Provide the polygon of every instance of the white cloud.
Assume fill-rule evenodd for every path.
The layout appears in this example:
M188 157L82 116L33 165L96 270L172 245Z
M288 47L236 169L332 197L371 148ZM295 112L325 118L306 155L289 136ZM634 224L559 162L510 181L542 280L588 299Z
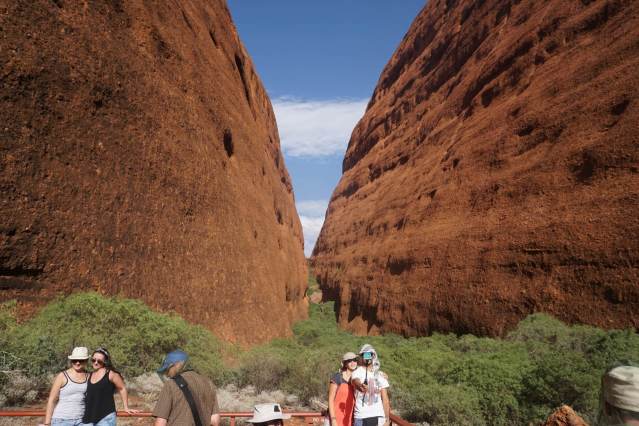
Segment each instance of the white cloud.
M365 111L368 100L349 100L339 99L323 101L303 100L287 97L274 99L273 106L277 120L282 149L286 155L294 157L316 157L342 154L346 148L353 129Z
M324 217L325 212L328 206L328 200L307 200L305 201L300 201L296 203L297 212L301 215L305 215L317 217Z
M323 225L325 212L328 205L328 200L308 200L306 201L300 201L296 204L303 230L304 238L304 249L306 257L310 257L314 246Z

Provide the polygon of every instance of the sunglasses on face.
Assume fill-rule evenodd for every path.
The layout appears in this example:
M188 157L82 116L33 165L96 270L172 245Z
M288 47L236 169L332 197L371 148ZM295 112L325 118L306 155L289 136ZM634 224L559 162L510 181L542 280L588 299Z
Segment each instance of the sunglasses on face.
M104 365L104 361L100 359L92 358L91 360L93 364Z
M71 364L82 364L86 362L86 360L70 360Z
M357 359L355 358L347 360L345 360L344 363L347 364L353 362L357 362Z

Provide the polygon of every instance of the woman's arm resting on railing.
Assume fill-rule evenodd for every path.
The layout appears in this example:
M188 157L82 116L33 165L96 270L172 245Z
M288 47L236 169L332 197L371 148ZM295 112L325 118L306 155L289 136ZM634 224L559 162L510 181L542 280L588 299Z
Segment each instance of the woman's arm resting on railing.
M131 414L139 413L139 410L134 410L129 408L128 403L128 394L123 380L121 375L110 370L109 374L109 378L116 388L122 399L124 411Z

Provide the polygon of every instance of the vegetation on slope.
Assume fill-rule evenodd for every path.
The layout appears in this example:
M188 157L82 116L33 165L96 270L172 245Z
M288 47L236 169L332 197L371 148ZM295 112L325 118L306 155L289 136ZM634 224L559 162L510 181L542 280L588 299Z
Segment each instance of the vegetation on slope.
M28 322L18 325L12 312L14 304L5 304L0 311L0 348L21 358L21 367L34 376L63 368L67 352L75 345L108 346L126 377L154 370L166 352L179 346L191 354L194 368L212 377L219 384L253 385L259 390L279 389L296 394L305 402L314 397L326 398L328 376L338 368L341 355L347 351L357 351L363 343L371 343L378 351L382 365L390 380L393 407L409 420L426 421L433 425L514 425L540 421L563 402L569 404L589 421L593 420L598 404L600 376L606 368L617 361L630 359L639 355L639 336L632 330L608 331L586 326L569 326L547 315L535 314L525 319L504 339L435 334L429 337L409 338L393 335L370 337L354 336L337 328L332 303L311 305L309 319L295 324L293 338L278 339L246 351L221 342L206 329L189 324L177 316L156 313L138 301L115 298L105 298L94 293L77 294L50 304Z

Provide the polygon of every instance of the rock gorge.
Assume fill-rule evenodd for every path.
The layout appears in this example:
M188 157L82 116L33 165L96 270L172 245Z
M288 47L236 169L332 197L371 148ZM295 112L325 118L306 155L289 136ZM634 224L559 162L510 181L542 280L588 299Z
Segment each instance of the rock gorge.
M28 315L51 298L73 292L93 290L105 294L138 298L157 309L176 312L191 321L207 326L220 337L248 345L291 333L291 323L307 316L306 273L301 226L295 208L290 178L283 162L273 110L268 97L239 38L224 0L135 1L20 0L0 2L0 84L0 189L0 300L18 299L21 314Z
M324 225L311 259L326 300L335 300L340 325L359 333L397 332L406 335L422 335L437 331L501 336L529 313L545 311L567 322L591 324L607 328L639 327L639 30L639 2L628 0L432 0L422 9L382 73L363 117L354 130L343 162L343 175L331 198Z

